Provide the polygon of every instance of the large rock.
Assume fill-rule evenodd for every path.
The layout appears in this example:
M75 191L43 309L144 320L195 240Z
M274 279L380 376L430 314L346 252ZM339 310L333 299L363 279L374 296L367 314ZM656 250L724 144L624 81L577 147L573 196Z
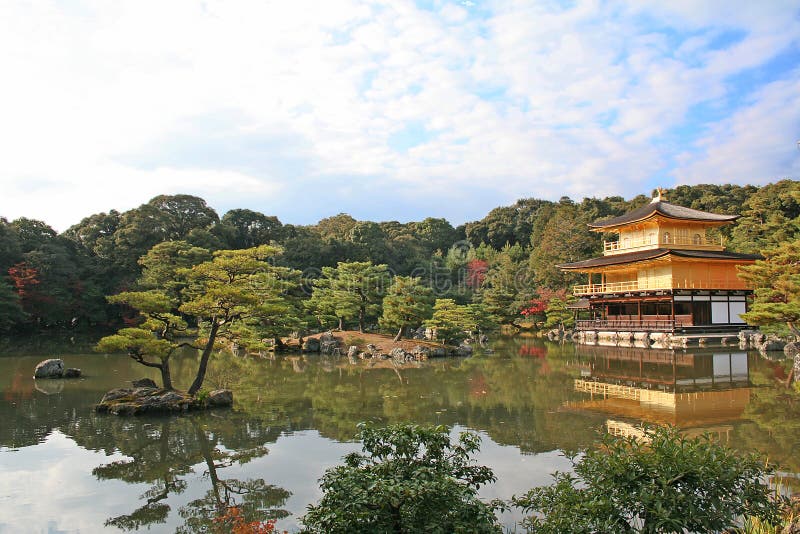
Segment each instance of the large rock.
M209 407L230 407L233 403L233 394L231 390L223 389L221 390L215 390L210 392L206 400Z
M430 354L431 357L444 357L448 354L447 353L446 349L443 347L437 347L433 349L432 350Z
M65 369L63 360L59 359L49 359L41 362L35 367L34 374L34 378L37 379L62 378L64 373L64 369Z
M793 365L794 375L794 382L800 382L800 354L796 354L794 357Z
M348 348L347 356L350 358L357 356L357 355L359 351L358 347L355 345L353 345Z
M64 370L63 378L77 378L81 377L82 374L81 369L75 368L68 368Z
M473 347L467 343L463 342L456 348L456 353L460 356L468 356L472 355L473 351Z
M322 334L319 338L321 343L328 342L336 340L335 339L332 332L328 331L328 332Z
M134 380L131 382L134 388L148 387L152 388L156 388L158 387L155 381L149 378L140 378L142 379Z
M320 352L323 354L330 355L336 353L338 350L338 342L334 340L323 340L320 345Z
M303 352L319 352L321 344L319 339L315 338L307 338L304 342L302 348Z
M785 345L784 349L784 354L789 358L795 358L800 352L800 343L794 342L790 342Z
M404 362L413 359L410 354L406 353L406 351L399 347L397 347L392 349L390 353L390 357L395 361L400 362Z
M429 348L421 345L417 345L412 349L411 353L415 359L420 361L425 360L429 358L431 352Z
M763 342L758 345L758 349L760 352L764 352L783 351L787 343L784 341L774 336L768 336Z

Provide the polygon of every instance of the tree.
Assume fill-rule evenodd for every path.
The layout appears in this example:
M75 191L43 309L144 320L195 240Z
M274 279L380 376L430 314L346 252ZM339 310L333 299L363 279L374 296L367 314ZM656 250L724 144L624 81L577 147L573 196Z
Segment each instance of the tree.
M793 180L782 180L773 184L766 185L750 195L748 199L737 208L742 216L732 230L730 247L740 252L757 253L765 249L773 248L784 242L794 240L800 237L800 183Z
M27 317L21 305L19 296L2 277L0 279L0 331L6 331L23 321Z
M143 320L139 326L130 328L122 328L115 334L104 337L97 343L96 350L104 352L125 352L135 361L144 366L160 369L163 389L173 389L170 367L170 358L180 346L189 345L178 341L178 337L184 334L187 326L185 321L174 312L178 302L163 291L155 290L135 292L124 292L107 298L110 303L126 305L137 311Z
M363 333L367 318L377 316L380 312L383 294L389 281L389 273L386 265L375 265L370 262L339 262L336 268L322 267L322 277L313 282L315 289L308 305L318 317L335 316L339 318L340 330L344 319L358 319L359 331Z
M479 449L479 438L475 433L461 432L457 443L451 443L448 430L445 426L427 427L405 424L380 429L361 424L358 430L364 453L346 455L344 464L327 470L319 483L324 494L318 504L311 506L303 521L309 532L340 533L461 532L502 532L493 513L498 504L482 502L477 496L477 491L482 485L495 481L495 476L489 468L472 464L471 455Z
M110 302L128 305L139 313L144 322L134 328L125 328L100 340L97 351L124 351L140 364L161 369L164 388L172 388L168 359L181 346L192 346L202 351L197 373L188 393L194 396L202 387L209 360L220 339L250 342L260 332L253 328L256 320L269 321L267 314L283 315L286 285L282 283L266 260L280 250L266 245L253 248L241 250L223 250L215 252L212 259L187 268L179 268L174 271L175 280L165 276L159 289L123 293L109 298ZM182 340L188 336L187 325L182 316L188 317L199 323L196 338L191 342ZM173 288L176 278L186 287L180 291L180 299L171 297L163 287Z
M433 293L432 289L424 284L419 278L400 276L396 276L383 300L383 314L379 322L381 327L389 329L399 329L397 336L394 340L399 341L405 328L411 325L419 325L431 317L432 311Z
M346 241L352 229L357 223L356 219L349 215L344 213L340 213L336 215L319 220L315 228L323 238L332 238Z
M530 284L527 278L527 269L524 250L519 244L512 246L505 246L501 252L495 256L489 268L479 294L480 301L488 311L500 319L502 323L511 324L518 318L519 310L530 300L531 294Z
M205 248L195 247L184 241L165 241L152 247L145 255L140 258L138 263L143 268L137 284L144 289L161 289L174 298L179 298L181 290L185 287L185 281L178 276L178 270L192 267L212 258L211 252Z
M215 252L212 260L197 265L189 269L179 269L178 274L186 277L187 285L183 295L188 298L179 308L181 312L195 317L202 325L202 352L196 377L188 391L193 396L202 387L208 363L218 337L233 340L250 335L248 331L242 327L247 319L257 316L260 305L267 300L280 299L282 290L271 273L266 259L278 253L280 249L266 245L242 250L224 250Z
M272 244L281 238L283 225L277 217L269 216L247 209L234 209L225 213L221 220L221 225L231 227L232 233L229 246L234 249L249 248L260 245Z
M443 252L449 249L460 237L458 233L446 219L428 217L422 221L409 224L414 236L422 247L430 254L438 250Z
M430 320L426 321L426 325L436 329L437 337L446 343L456 340L460 337L464 337L468 331L472 330L474 323L471 311L467 305L459 305L452 299L436 299L433 309L433 314Z
M763 480L774 470L755 455L741 457L731 450L712 441L710 436L686 439L673 427L645 428L645 437L616 438L609 435L603 437L600 447L587 451L582 457L572 456L574 474L556 472L553 486L534 488L523 496L514 498L511 502L528 512L535 512L523 522L531 531L549 533L630 532L717 532L735 528L740 516L754 516L775 525L780 520L781 500L773 499L774 491Z
M749 312L742 315L744 320L753 325L773 325L777 323L785 323L793 334L800 339L800 328L797 323L800 319L800 240L794 240L764 253L766 259L757 261L752 265L738 267L739 277L748 282L755 288L755 298Z
M582 260L599 252L600 246L600 238L588 230L586 225L591 221L585 212L569 200L562 199L557 206L555 212L544 228L539 242L533 244L534 248L531 254L529 266L534 275L537 285L553 289L566 288L577 279L575 274L561 272L555 265Z

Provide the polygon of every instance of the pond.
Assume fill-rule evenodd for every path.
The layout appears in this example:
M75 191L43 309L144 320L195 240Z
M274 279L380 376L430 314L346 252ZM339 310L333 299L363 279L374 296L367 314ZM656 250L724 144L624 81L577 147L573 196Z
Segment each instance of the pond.
M473 430L483 437L477 461L494 469L499 481L481 490L483 498L506 498L550 481L550 472L570 468L561 452L591 446L602 433L631 434L642 424L676 424L691 434L709 432L735 449L762 451L790 476L800 471L800 459L794 453L800 445L800 404L797 395L779 385L788 368L788 361L772 361L734 347L675 351L549 344L521 337L495 341L490 353L395 367L389 362L365 361L352 364L345 358L291 355L268 359L215 356L206 387L232 387L235 391L235 409L187 416L123 418L93 414L92 407L107 390L153 373L126 357L58 352L68 366L82 368L85 378L69 381L34 381L31 377L35 364L53 353L0 356L0 532L83 532L110 531L195 532L211 525L219 507L236 504L247 514L277 518L279 529L297 530L307 505L319 499L318 478L346 454L360 448L353 440L358 422L394 423L404 421L449 425L454 431ZM191 382L197 355L187 354L175 359L173 375L179 388ZM511 511L501 518L510 530L520 518Z

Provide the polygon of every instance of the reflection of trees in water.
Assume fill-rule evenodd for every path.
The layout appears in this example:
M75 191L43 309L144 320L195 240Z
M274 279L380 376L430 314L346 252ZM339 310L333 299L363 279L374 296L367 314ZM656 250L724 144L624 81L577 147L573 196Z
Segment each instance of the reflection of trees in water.
M324 436L341 441L352 440L358 423L367 420L391 423L410 421L422 424L459 424L485 431L496 442L520 447L524 452L537 452L590 445L594 440L603 420L591 414L565 414L559 409L565 401L578 398L573 389L573 380L579 371L560 355L554 358L535 358L520 355L520 348L531 342L517 341L506 347L499 347L495 354L468 358L433 359L418 366L392 367L390 362L367 361L350 364L347 359L314 355L303 357L302 373L297 372L297 356L267 360L223 356L214 364L238 368L237 408L293 430L316 429Z
M744 450L758 450L765 454L783 470L800 473L800 458L796 452L800 447L800 392L783 386L778 383L784 379L792 363L791 359L779 362L780 368L774 363L763 359L753 353L750 357L750 375L754 386L749 403L744 414L745 421L737 426L735 435L731 442L731 446Z
M277 438L277 431L233 414L224 418L206 414L201 416L174 417L149 420L99 416L91 417L91 425L77 424L70 431L79 445L105 449L108 454L117 450L128 458L99 466L92 471L99 480L120 480L130 483L150 484L150 488L141 495L141 505L130 513L108 519L105 525L133 531L166 521L172 507L165 500L186 491L189 476L194 474L199 463L204 471L202 478L211 485L205 495L182 506L178 511L184 522L178 532L199 532L213 530L215 518L225 515L230 507L236 506L246 521L259 521L287 516L288 512L281 508L290 494L284 489L268 484L262 479L241 480L225 477L225 469L235 464L245 464L268 453L263 443Z

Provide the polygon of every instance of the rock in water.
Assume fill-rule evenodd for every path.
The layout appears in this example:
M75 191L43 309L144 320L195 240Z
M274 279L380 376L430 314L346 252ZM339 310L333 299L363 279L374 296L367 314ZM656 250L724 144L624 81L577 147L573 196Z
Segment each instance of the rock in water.
M35 379L48 378L62 378L64 371L64 362L60 359L49 359L41 362L35 367L34 376Z
M390 350L390 357L397 362L404 362L408 359L411 359L404 349L397 347Z
M320 352L320 343L319 339L315 338L309 338L305 340L302 348L303 352Z
M800 382L800 353L799 353L794 356L793 366L794 372L794 382Z
M134 380L131 382L134 388L147 387L154 388L158 387L155 381L149 378L141 378L143 379Z
M81 369L75 368L68 368L64 371L63 378L77 378L81 377L82 374Z
M221 390L215 390L210 392L207 398L207 403L209 407L228 407L232 406L233 402L233 394L231 390L223 389Z
M420 345L416 345L412 350L412 354L416 360L427 360L431 353L430 349L428 347Z

